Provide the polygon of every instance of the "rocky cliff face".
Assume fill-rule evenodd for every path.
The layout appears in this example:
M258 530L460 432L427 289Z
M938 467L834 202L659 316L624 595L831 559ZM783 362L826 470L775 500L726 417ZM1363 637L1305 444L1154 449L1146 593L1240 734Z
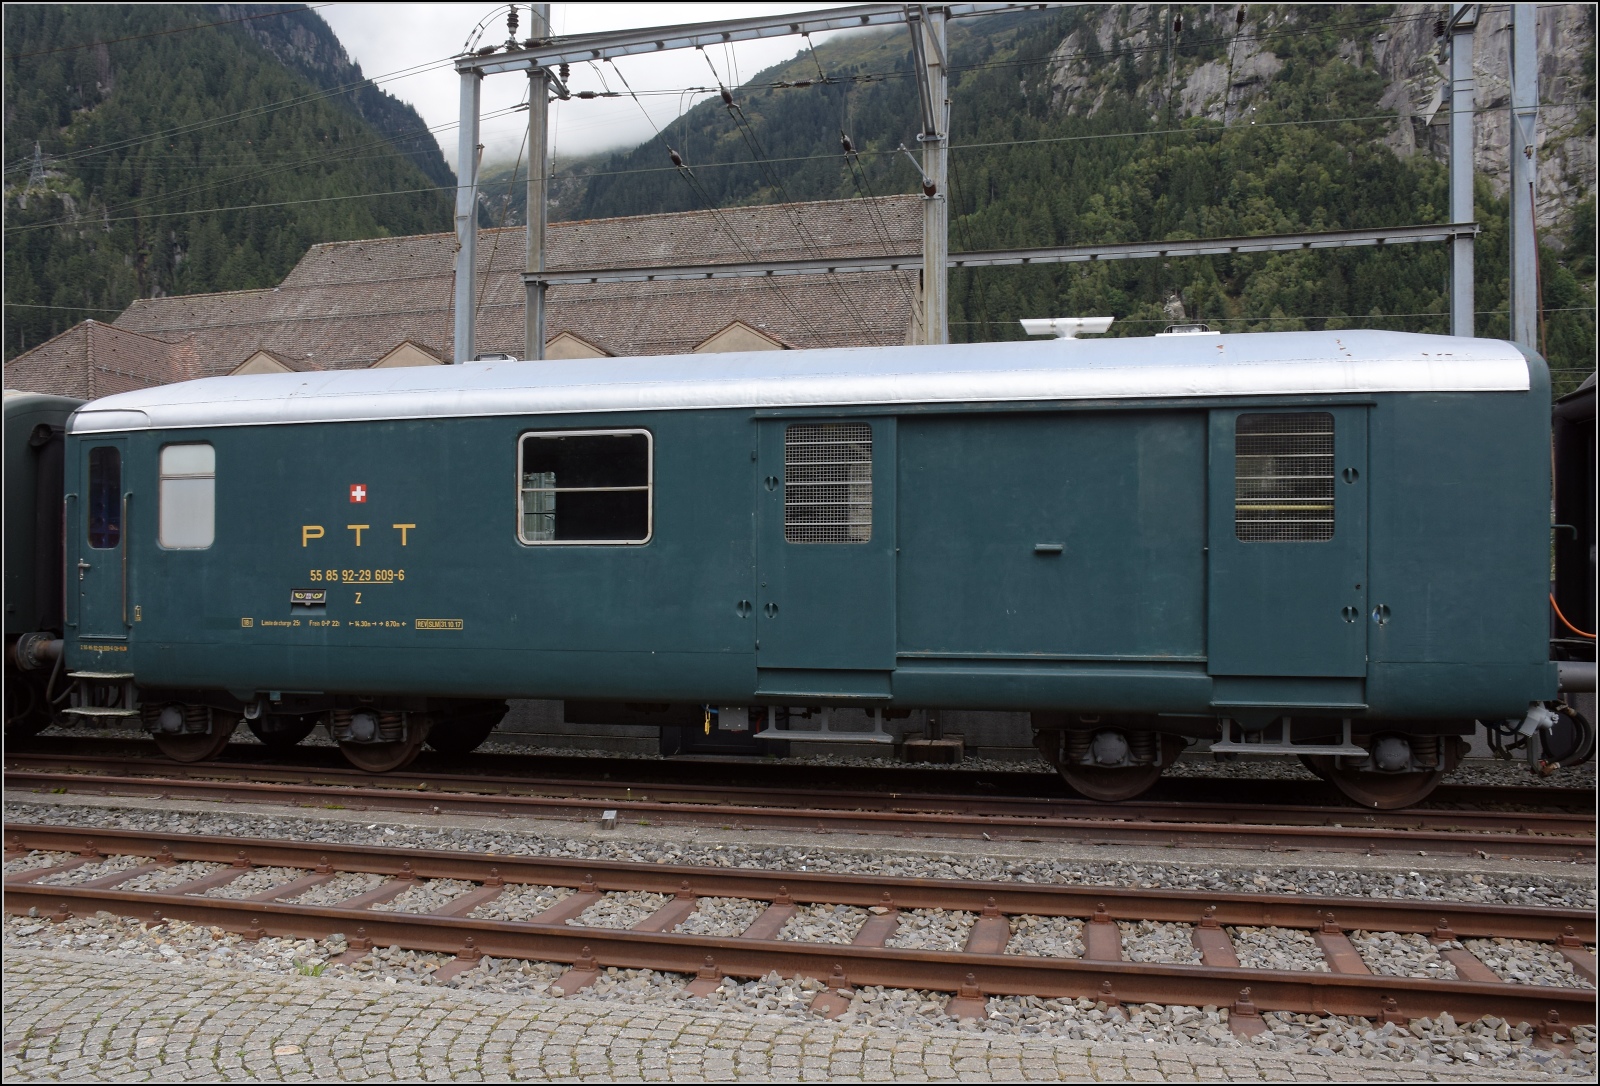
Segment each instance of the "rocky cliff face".
M1382 81L1366 115L1394 113L1395 121L1383 139L1402 158L1423 153L1443 161L1448 152L1448 38L1439 36L1443 6L1412 4L1381 8L1350 6L1330 20L1329 10L1285 5L1174 6L1142 4L1089 10L1084 25L1070 33L1053 52L1047 88L1053 108L1086 114L1100 112L1116 94L1126 93L1149 108L1152 117L1176 125L1197 116L1229 125L1250 123L1289 60L1274 50L1298 34L1334 35L1336 40L1323 64L1343 64ZM1596 190L1594 86L1596 7L1583 3L1538 7L1540 117L1537 215L1542 228L1563 226L1572 208ZM1474 38L1476 167L1500 196L1509 181L1510 7L1487 4Z
M433 182L441 186L454 186L454 176L440 152L439 146L414 108L364 80L361 67L352 61L332 30L320 16L298 4L248 5L217 4L207 6L220 20L234 19L272 10L285 11L282 17L239 22L238 29L273 55L284 66L326 91L335 91L346 106L395 144Z

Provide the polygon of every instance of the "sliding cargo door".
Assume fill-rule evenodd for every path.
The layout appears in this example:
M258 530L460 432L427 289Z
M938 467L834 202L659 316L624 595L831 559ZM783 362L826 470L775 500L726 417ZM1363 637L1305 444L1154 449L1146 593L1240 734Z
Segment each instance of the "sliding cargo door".
M1365 407L1338 407L1315 410L1218 410L1210 415L1208 669L1213 676L1360 677L1366 673L1367 420Z
M757 596L754 602L760 692L771 696L887 698L894 661L894 535L895 423L893 419L806 419L762 419L759 424Z

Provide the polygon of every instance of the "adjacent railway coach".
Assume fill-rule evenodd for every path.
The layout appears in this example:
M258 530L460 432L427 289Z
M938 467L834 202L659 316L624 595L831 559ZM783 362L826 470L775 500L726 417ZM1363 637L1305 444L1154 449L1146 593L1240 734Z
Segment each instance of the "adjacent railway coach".
M358 766L401 766L425 739L462 750L482 741L508 697L746 706L778 731L788 709L940 707L1030 711L1041 751L1082 792L1117 799L1147 788L1191 738L1211 739L1214 749L1298 755L1359 802L1388 807L1420 799L1454 763L1479 718L1542 721L1558 680L1549 652L1550 398L1545 363L1504 342L1370 331L1133 338L543 362L219 378L112 396L77 410L66 447L66 658L76 710L137 715L173 757L205 758L246 718L262 734L290 740L324 724Z

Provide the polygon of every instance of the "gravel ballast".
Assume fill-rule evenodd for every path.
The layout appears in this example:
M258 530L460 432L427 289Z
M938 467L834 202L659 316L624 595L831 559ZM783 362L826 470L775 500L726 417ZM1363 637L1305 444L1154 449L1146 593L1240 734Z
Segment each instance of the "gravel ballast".
M779 939L786 940L841 944L850 944L870 915L867 909L850 906L815 903L798 906L793 914L785 923L778 935Z
M1159 962L1200 963L1203 957L1193 941L1193 926L1189 924L1145 921L1119 922L1124 960L1136 962Z
M1550 947L1530 940L1498 939L1466 939L1465 944L1469 950L1504 980L1512 983L1580 988L1593 988L1592 984L1576 973L1572 964Z
M571 888L524 884L508 884L497 897L476 907L470 914L472 918L511 921L526 920L558 903L575 892Z
M147 856L117 855L102 860L92 861L72 869L42 876L34 880L34 885L44 886L48 885L69 886L83 884L118 872L153 863L153 858Z
M567 919L566 924L574 926L619 929L627 929L644 920L671 900L670 895L638 891L607 892L577 916Z
M1082 939L1083 919L1067 917L1020 915L1011 919L1011 936L1003 953L1013 955L1025 955L1060 958L1082 958L1084 950Z
M1278 970L1328 972L1328 967L1321 949L1309 933L1301 930L1276 927L1239 926L1226 929L1232 939L1241 967Z
M182 885L203 878L223 869L228 865L199 861L188 861L168 865L132 878L117 885L116 889L140 892L161 892L173 890Z
M742 898L708 897L699 900L695 911L678 924L675 930L679 933L723 937L737 937L750 927L768 906L767 902Z
M960 951L964 949L972 926L978 916L972 912L935 909L902 910L898 930L885 942L887 947L936 951Z
M344 901L375 889L387 881L383 876L364 872L338 873L330 880L313 887L288 900L297 905L320 906L335 906Z
M73 853L37 850L32 850L5 861L3 870L5 875L20 874L26 872L60 865L74 858Z
M1380 975L1447 980L1458 979L1456 966L1441 955L1441 951L1461 948L1462 944L1454 941L1436 944L1427 935L1415 933L1371 932L1357 931L1348 934L1349 940L1372 973Z
M300 878L307 873L305 869L282 867L264 867L247 870L222 885L205 890L203 896L233 899L248 898L287 884Z
M446 907L457 898L478 888L479 884L463 880L447 879L418 879L414 885L389 901L371 906L377 911L416 913L430 913Z

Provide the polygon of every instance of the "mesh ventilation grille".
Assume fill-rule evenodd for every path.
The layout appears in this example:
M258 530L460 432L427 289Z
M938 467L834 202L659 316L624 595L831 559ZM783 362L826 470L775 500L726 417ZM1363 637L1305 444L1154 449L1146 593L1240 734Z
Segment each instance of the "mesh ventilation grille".
M871 539L872 488L872 436L870 423L831 423L789 426L785 433L784 539L793 543L865 543Z
M1324 412L1300 413L1246 414L1238 416L1236 432L1236 535L1239 540L1249 542L1270 541L1305 542L1332 540L1334 532L1334 423L1331 414Z

